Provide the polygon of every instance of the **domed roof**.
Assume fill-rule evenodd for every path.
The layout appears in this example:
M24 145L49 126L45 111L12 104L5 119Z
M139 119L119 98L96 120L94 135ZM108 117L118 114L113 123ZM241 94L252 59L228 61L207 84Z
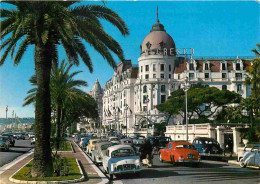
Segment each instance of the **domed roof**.
M102 89L98 80L99 79L97 79L92 89L92 92L97 92L95 93L102 92Z
M156 54L165 55L164 50L166 47L167 51L167 55L175 55L175 45L174 41L171 36L167 33L166 32L163 25L160 23L158 19L157 19L156 23L152 26L152 30L150 32L144 39L141 46L141 55L146 55L146 51L148 54L149 55L158 55Z

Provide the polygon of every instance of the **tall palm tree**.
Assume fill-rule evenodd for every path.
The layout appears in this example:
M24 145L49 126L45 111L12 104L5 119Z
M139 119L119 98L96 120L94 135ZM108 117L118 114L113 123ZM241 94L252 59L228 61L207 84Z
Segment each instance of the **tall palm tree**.
M258 49L259 50L255 49L250 50L256 54L256 56L260 56L260 44L257 43L256 45L257 45Z
M56 136L57 140L61 140L61 125L62 113L64 116L64 108L70 104L73 105L79 101L83 101L84 102L85 100L89 101L91 99L89 98L86 99L86 94L81 90L77 87L82 87L87 86L86 82L82 80L77 80L73 79L77 74L81 73L81 71L77 71L70 74L70 70L72 66L67 63L63 60L60 65L60 67L59 67L54 63L53 63L51 72L50 83L51 105L52 103L53 110L56 114ZM28 105L32 103L35 103L36 95L37 88L34 88L28 91L28 95L25 99L25 101L24 106ZM34 74L30 79L31 84L34 86L38 85L37 84L36 77ZM60 142L56 140L56 147L59 148Z
M15 65L19 64L23 55L26 51L29 45L34 45L34 61L36 74L37 86L35 112L35 130L36 140L33 165L31 173L33 177L39 177L52 176L53 170L50 145L51 110L50 103L50 92L49 85L52 62L58 63L58 56L57 45L62 45L66 53L68 59L70 63L78 65L80 57L92 73L93 70L92 63L89 55L81 39L86 41L106 59L111 66L115 67L115 62L110 52L111 51L117 55L122 61L124 57L123 52L119 44L110 36L104 30L99 19L103 19L113 24L124 36L129 34L127 26L118 14L106 7L99 5L82 5L71 7L75 2L43 2L37 1L33 2L17 1L7 1L3 3L8 3L16 6L16 9L0 9L1 20L0 25L1 29L0 38L1 43L0 50L5 49L0 60L0 67L4 62L8 54L11 53L11 59L15 55L13 60ZM19 46L16 52L16 46Z

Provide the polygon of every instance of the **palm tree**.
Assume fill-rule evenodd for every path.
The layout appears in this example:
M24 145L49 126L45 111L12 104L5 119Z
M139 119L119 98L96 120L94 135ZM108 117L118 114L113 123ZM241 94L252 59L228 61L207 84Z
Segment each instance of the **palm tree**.
M93 71L92 63L89 55L81 39L85 40L88 43L103 56L112 67L115 67L115 62L110 52L111 51L117 55L122 61L124 58L123 51L118 43L104 31L99 19L103 19L113 24L124 36L129 34L128 28L119 15L110 9L100 5L82 5L71 7L75 2L43 2L37 1L33 2L17 1L7 1L3 3L8 3L16 6L16 9L0 9L1 20L0 25L1 29L0 38L1 41L0 50L5 49L0 60L0 67L4 62L8 54L10 53L15 65L19 64L23 55L26 51L29 45L34 45L34 61L36 74L37 86L35 112L35 130L36 140L33 165L31 173L33 177L41 177L52 176L53 172L50 144L51 113L50 88L49 88L51 68L53 62L58 64L58 56L57 45L62 45L66 53L68 59L71 64L79 65L79 58L81 58L91 72ZM16 46L19 46L16 52Z
M50 85L51 103L53 108L52 108L56 115L56 141L56 148L59 148L60 144L61 136L61 123L62 115L64 115L64 108L70 104L74 106L77 101L83 101L83 103L86 99L89 102L90 98L85 99L86 95L82 90L78 89L78 87L82 87L87 86L86 82L82 80L76 80L72 79L78 74L82 72L80 71L74 72L70 74L70 70L72 66L67 63L63 60L60 65L60 67L59 67L55 64L52 65L51 75L50 80ZM37 88L34 88L28 91L28 95L25 99L25 101L24 106L28 105L32 103L35 103L35 100ZM33 75L30 80L31 84L34 86L38 85L37 84L36 77L37 76Z
M258 49L259 50L255 49L250 50L256 54L256 56L260 56L260 44L257 43L256 45L257 45Z

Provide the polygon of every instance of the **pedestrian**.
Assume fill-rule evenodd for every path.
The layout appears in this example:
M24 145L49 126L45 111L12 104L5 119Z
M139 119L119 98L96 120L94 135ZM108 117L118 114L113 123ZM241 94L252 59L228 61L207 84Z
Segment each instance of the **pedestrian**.
M228 141L228 148L230 153L230 157L232 157L233 149L233 142L231 138L229 136Z

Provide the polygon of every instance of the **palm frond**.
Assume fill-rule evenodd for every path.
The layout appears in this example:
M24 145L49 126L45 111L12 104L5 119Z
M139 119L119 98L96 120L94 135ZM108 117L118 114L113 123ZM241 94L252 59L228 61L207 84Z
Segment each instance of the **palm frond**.
M19 49L17 50L16 55L14 61L14 65L16 65L20 62L22 57L27 49L30 43L28 35L22 42L20 45Z

